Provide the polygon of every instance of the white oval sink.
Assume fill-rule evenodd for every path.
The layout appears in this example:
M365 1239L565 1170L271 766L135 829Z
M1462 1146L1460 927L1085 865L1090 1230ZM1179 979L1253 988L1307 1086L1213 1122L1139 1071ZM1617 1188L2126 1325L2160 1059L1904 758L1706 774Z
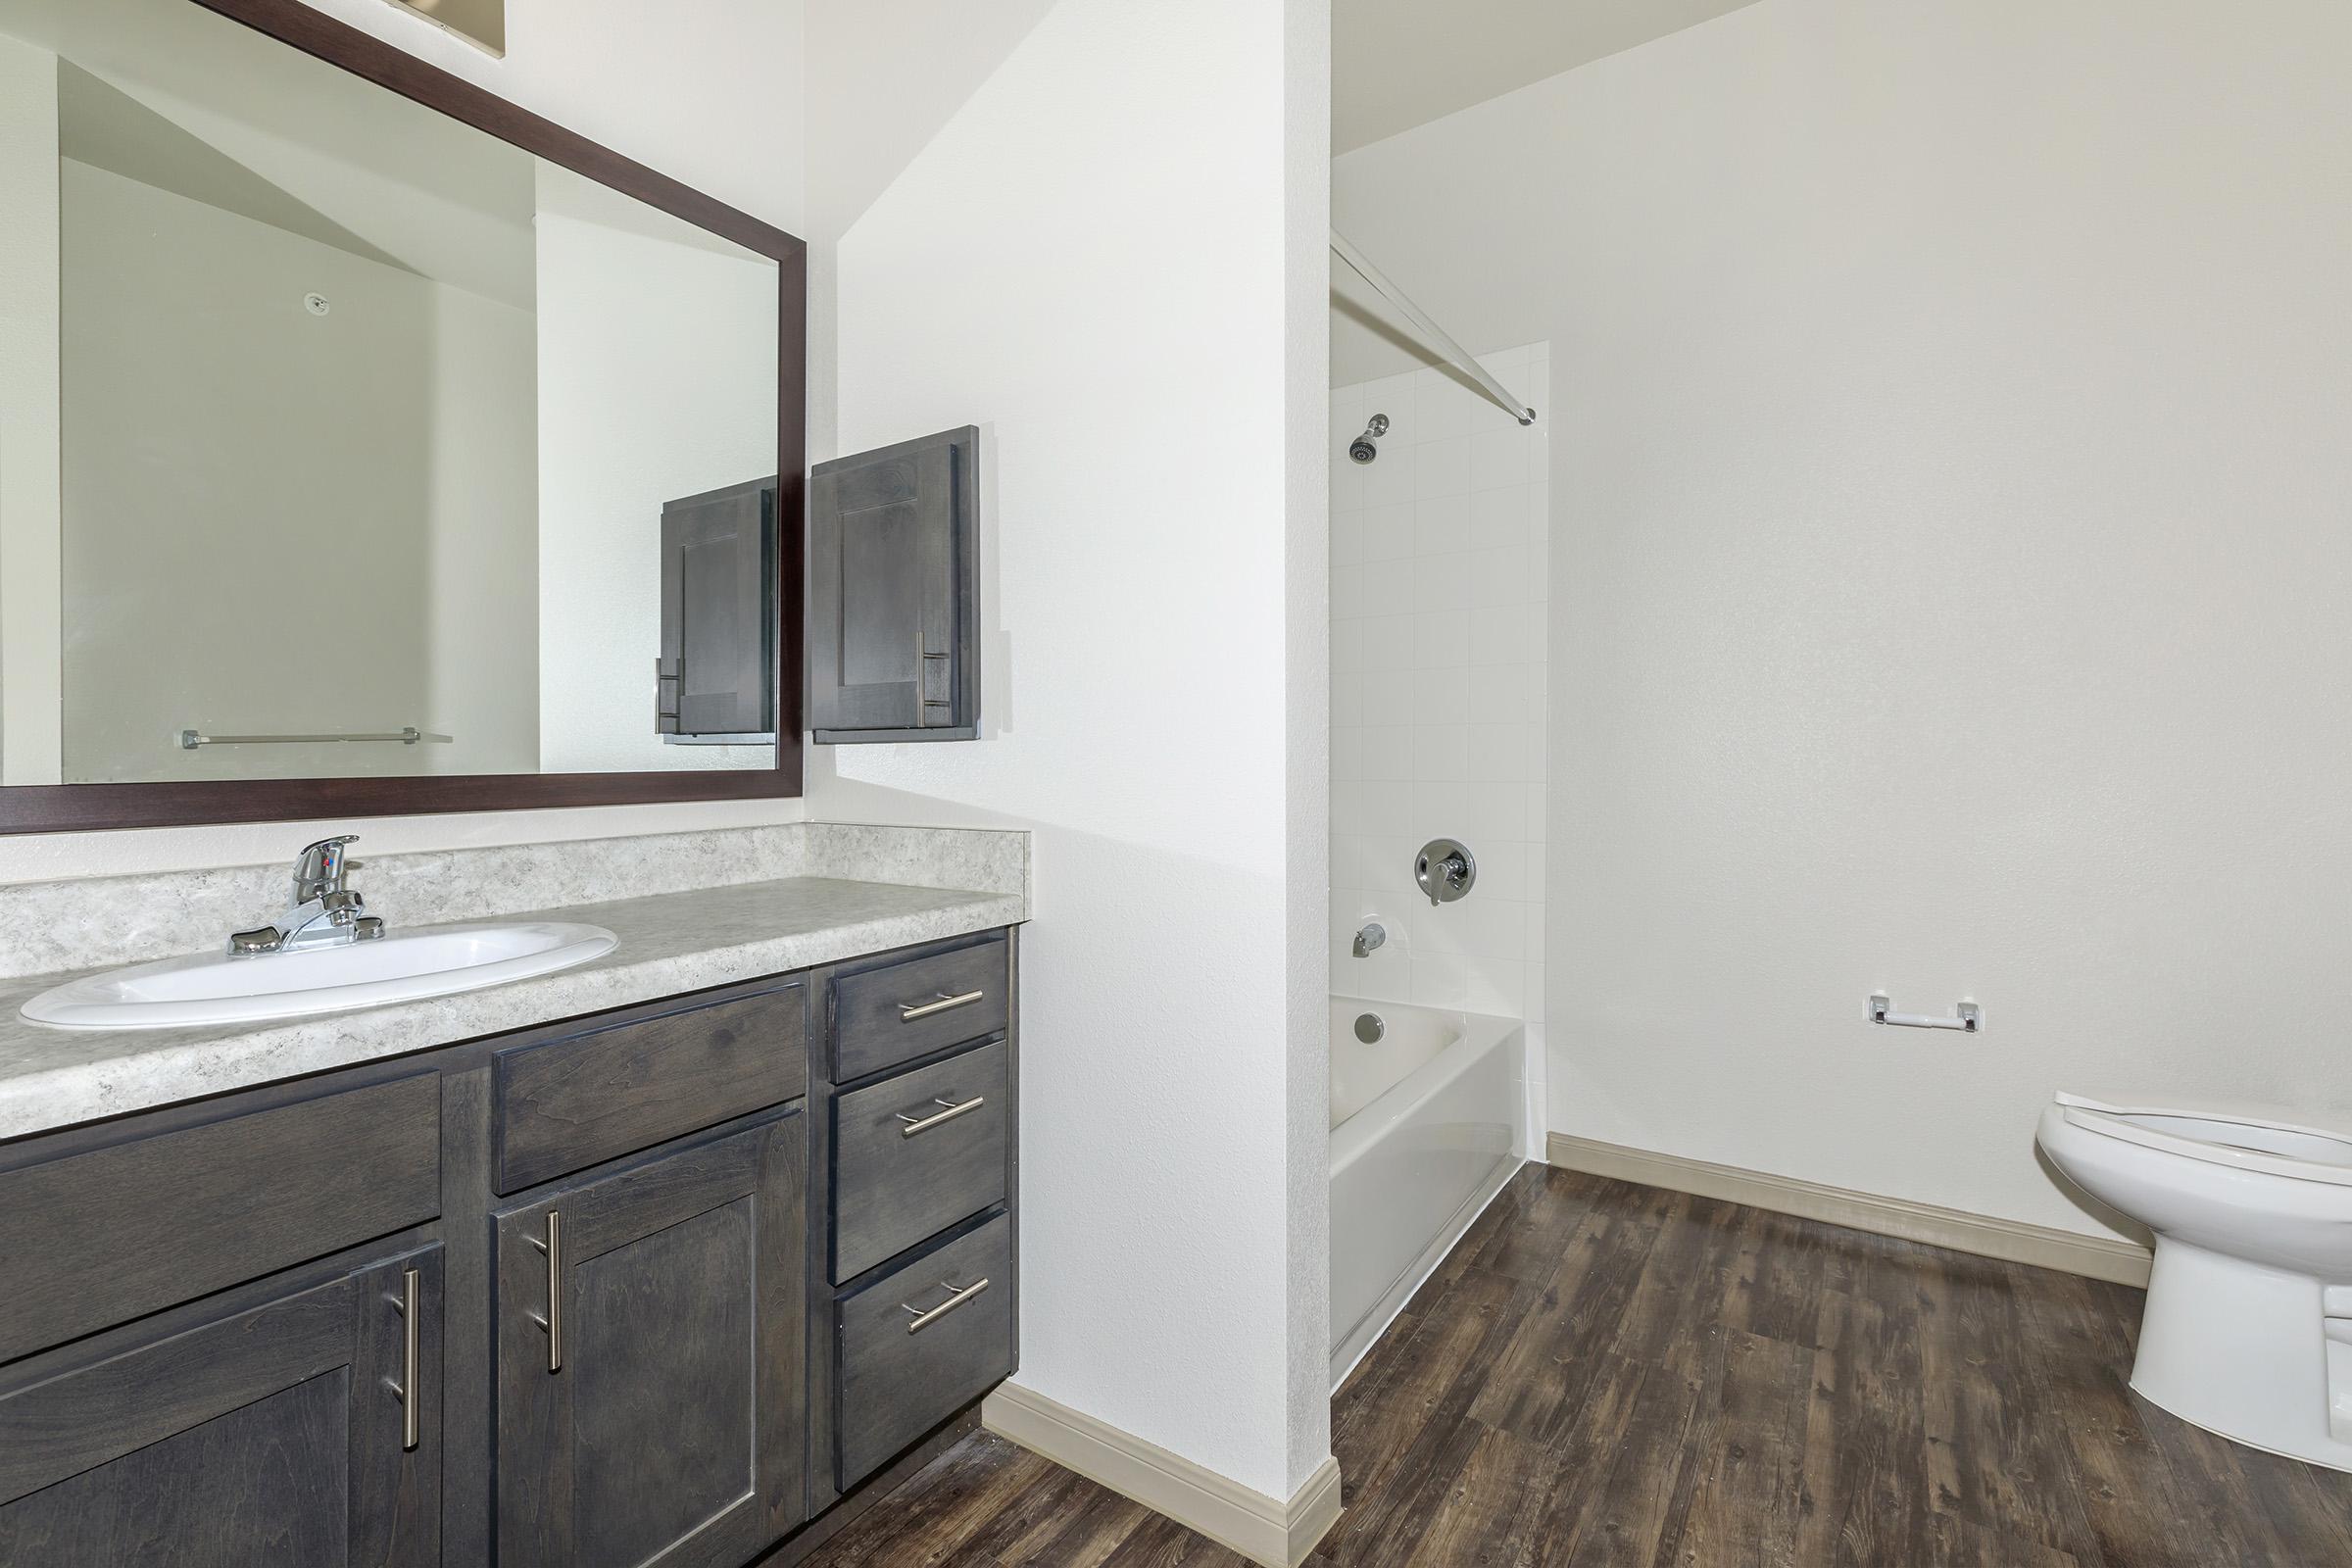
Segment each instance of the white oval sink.
M601 956L617 945L613 933L594 925L542 921L464 923L392 931L380 939L288 953L231 956L221 953L176 957L88 976L51 989L26 1002L20 1010L27 1020L65 1028L108 1029L204 1026L343 1010L459 993L552 972Z

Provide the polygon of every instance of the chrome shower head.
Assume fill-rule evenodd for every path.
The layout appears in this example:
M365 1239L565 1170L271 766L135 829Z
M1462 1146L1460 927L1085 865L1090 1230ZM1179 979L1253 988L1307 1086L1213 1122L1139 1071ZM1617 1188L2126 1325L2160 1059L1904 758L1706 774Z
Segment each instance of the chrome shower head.
M1384 414L1375 414L1369 420L1366 430L1351 443L1348 455L1358 465L1367 465L1373 462L1379 453L1374 438L1385 436L1390 426L1389 417Z

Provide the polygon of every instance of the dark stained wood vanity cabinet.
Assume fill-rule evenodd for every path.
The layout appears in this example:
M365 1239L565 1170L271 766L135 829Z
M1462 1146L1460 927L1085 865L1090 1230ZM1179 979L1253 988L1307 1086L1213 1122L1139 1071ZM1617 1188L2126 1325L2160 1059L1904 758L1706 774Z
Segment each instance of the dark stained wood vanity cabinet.
M892 1461L970 1419L970 1405L1015 1367L1017 944L1000 930L623 1009L0 1144L0 1564L68 1568L383 1568L497 1564L504 1568L720 1568L795 1560L885 1484Z
M0 1563L69 1567L139 1563L302 1568L363 1563L414 1568L440 1562L440 1469L434 1449L408 1443L406 1398L419 1399L418 1431L437 1426L442 1280L438 1248L406 1250L317 1283L298 1283L210 1319L0 1396ZM411 1354L405 1312L416 1301L418 1341Z
M793 1108L730 1135L569 1184L496 1217L499 1563L551 1568L743 1563L802 1520L805 1361L804 1209L806 1148L801 1112Z
M968 1404L1010 1372L1016 1357L1017 1291L1017 949L1009 934L994 933L919 953L839 965L829 977L829 1051L812 1059L810 1125L829 1183L828 1250L810 1258L811 1302L821 1302L827 1343L812 1368L819 1506L855 1488L934 1424L933 1411Z

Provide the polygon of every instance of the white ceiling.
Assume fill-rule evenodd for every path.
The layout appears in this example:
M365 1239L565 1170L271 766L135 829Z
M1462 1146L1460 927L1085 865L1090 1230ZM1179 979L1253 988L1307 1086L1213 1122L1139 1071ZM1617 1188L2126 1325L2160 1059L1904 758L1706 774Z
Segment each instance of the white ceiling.
M1740 9L1755 0L1333 0L1333 152L1342 154L1580 66Z

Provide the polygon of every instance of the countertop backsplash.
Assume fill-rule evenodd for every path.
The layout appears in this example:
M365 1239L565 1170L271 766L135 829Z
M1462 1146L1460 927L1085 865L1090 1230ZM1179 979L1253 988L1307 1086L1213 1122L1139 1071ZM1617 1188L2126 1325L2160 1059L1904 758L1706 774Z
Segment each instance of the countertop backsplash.
M397 928L806 876L1024 896L1029 890L1028 834L1015 830L911 827L805 822L746 828L368 856L362 821L352 880L373 912ZM0 885L0 979L124 964L205 950L284 910L300 835L290 831L283 860L270 864Z

